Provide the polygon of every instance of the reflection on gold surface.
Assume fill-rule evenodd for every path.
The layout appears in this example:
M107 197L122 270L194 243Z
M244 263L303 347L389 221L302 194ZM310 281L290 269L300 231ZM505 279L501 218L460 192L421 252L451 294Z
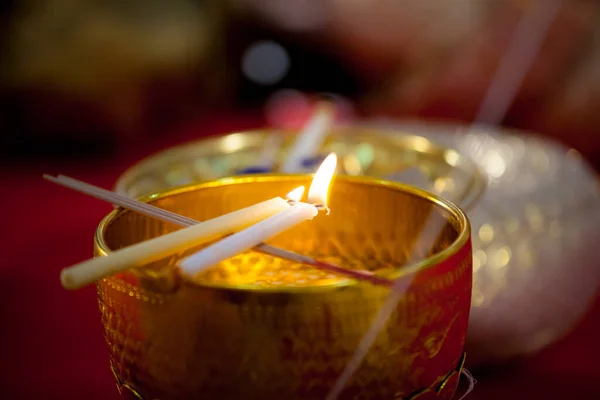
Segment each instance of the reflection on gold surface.
M484 224L480 227L479 232L479 239L484 242L491 242L494 238L494 228L489 224Z
M244 136L237 134L239 135L231 135L224 137L221 144L221 148L224 153L233 153L238 151L244 147Z
M453 150L449 149L444 152L444 159L449 165L454 166L458 166L462 163L464 162L464 157L463 157L457 152Z
M434 188L436 193L453 193L455 189L455 182L450 178L437 178L434 182Z
M495 252L494 257L493 265L497 268L501 268L506 266L509 262L511 257L511 253L510 248L506 247L508 246L503 246Z
M544 218L538 207L535 204L531 203L526 205L525 210L525 216L529 224L531 229L535 232L540 232L543 230Z
M362 166L360 160L356 154L350 154L342 159L342 165L345 171L349 175L357 176L364 174Z
M476 290L473 291L472 300L472 304L474 307L478 307L482 305L484 303L485 299L484 295L480 291Z
M175 257L98 283L99 302L112 365L122 387L132 388L144 399L179 400L201 397L209 399L322 399L345 366L386 295L387 288L352 281L250 251L219 264L193 282L176 278ZM469 314L472 273L468 226L463 213L442 201L435 206L430 195L398 185L359 178L337 177L332 187L330 202L333 214L300 225L274 238L270 243L294 251L334 261L345 267L366 269L388 276L398 275L404 265L437 253L419 268L411 287L341 398L409 398L424 388L436 390L461 359ZM310 181L310 177L289 177L265 176L240 178L177 191L168 196L154 197L154 204L200 221L286 192ZM114 249L167 232L176 228L131 212L115 212L99 227L96 251L99 256L108 248ZM430 216L446 220L432 248L414 252L421 244L420 231ZM451 383L444 393L456 390Z
M475 273L480 267L481 267L486 264L487 260L487 256L485 252L482 250L475 250L473 256L473 269Z
M322 146L321 154L336 153L340 158L340 173L356 176L362 175L387 179L394 174L413 167L432 179L431 184L439 178L441 182L451 182L451 187L445 183L444 196L458 201L460 205L467 208L475 202L485 189L485 179L474 163L454 150L438 146L425 138L396 131L353 126L335 126ZM239 171L251 166L262 165L264 160L260 160L263 148L274 132L266 129L237 133L201 140L166 150L142 161L124 173L117 182L116 191L134 197L147 195L181 185L181 165L186 166L195 183L236 175ZM294 139L293 132L284 132L280 150L275 155L275 167L286 159L287 152Z
M452 191L437 194L451 198L469 212L474 231L473 242L475 253L479 255L474 261L477 271L474 276L473 309L470 326L470 359L505 359L537 349L540 342L534 339L538 331L551 332L554 340L569 331L592 301L597 290L598 270L590 267L589 260L594 260L600 220L600 191L597 176L576 150L566 148L545 138L518 131L488 128L476 131L459 126L418 121L399 125L395 122L387 127L343 126L334 127L322 150L322 155L334 151L342 158L348 156L358 158L365 145L372 150L373 161L360 164L364 175L390 180L406 178L405 172L415 171L418 178L409 182L429 190L435 190L434 182L452 177L455 183ZM167 176L167 172L181 163L188 165L197 182L235 175L239 169L256 163L266 139L273 131L266 129L235 134L243 137L244 147L234 154L224 154L221 146L224 136L197 141L164 151L134 166L119 179L117 191L134 197L168 189L178 184ZM496 268L493 262L496 252L504 246L510 248L511 258L506 267ZM285 135L289 140L283 144L277 160L284 160L293 135ZM501 176L483 176L476 167L478 162L483 169L487 166ZM556 282L562 282L561 291L571 294L556 303ZM527 216L528 205L534 202L542 219L534 214ZM517 306L527 318L515 319L513 310ZM478 236L481 226L485 226L483 240ZM588 260L573 264L573 259ZM425 136L432 141L409 133Z

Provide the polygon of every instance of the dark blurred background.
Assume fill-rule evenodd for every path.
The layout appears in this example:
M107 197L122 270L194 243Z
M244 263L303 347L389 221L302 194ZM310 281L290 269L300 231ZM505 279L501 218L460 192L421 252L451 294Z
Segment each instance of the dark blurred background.
M362 116L425 117L469 121L473 118L518 20L533 8L529 0L279 0L11 0L2 2L0 83L2 151L14 157L37 152L74 155L109 150L127 140L165 134L174 127L211 110L261 109L268 97L283 89L294 89L306 93L332 93L350 98ZM598 159L600 118L594 106L600 103L600 2L593 0L566 0L540 52L503 124L536 131L555 137L593 159Z

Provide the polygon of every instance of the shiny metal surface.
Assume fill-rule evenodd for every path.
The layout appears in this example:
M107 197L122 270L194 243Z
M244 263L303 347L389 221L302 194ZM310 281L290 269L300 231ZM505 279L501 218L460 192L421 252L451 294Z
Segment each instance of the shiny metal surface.
M410 131L458 151L478 164L488 177L488 185L482 198L475 206L467 210L473 229L474 263L474 282L471 318L468 339L470 361L493 361L536 351L550 344L570 331L582 316L600 288L600 269L598 265L598 247L600 243L600 188L597 176L576 151L551 140L522 132L483 127L469 130L463 126L418 122L378 121L369 125Z
M468 129L464 126L420 121L377 121L365 122L358 126L343 128L333 136L327 150L341 151L351 149L345 165L350 173L361 173L409 183L451 199L467 211L473 227L474 265L473 310L471 316L469 336L469 363L501 360L541 349L566 334L582 316L600 286L600 268L596 267L596 248L600 241L600 192L597 177L577 152L550 140L523 132L496 128ZM262 140L259 133L225 136L224 142L238 142L237 150L215 142L209 146L202 141L164 152L129 170L119 181L117 189L131 195L172 186L178 181L168 181L173 174L169 159L194 160L204 166L215 163L224 175L242 166L228 167L233 155L240 151L239 163L255 163ZM377 163L354 168L353 154L362 153L359 159L377 158ZM246 141L257 149L249 152L239 144ZM214 156L204 157L206 151L211 151ZM153 184L146 185L148 176ZM215 157L219 152L228 154Z
M450 148L442 147L428 140L405 131L374 129L363 127L336 127L324 144L321 153L335 152L340 159L338 173L354 176L363 175L405 182L429 191L434 184L443 193L449 194L464 207L476 202L485 187L485 178L479 169L468 159ZM181 185L235 175L251 166L262 165L260 158L265 143L273 133L269 129L228 134L224 136L201 140L168 149L143 160L126 171L119 179L115 188L117 192L134 197L143 196ZM294 139L293 132L284 132L284 139L281 143L281 149L275 156L275 168L285 159L287 151Z
M139 269L127 271L98 282L98 298L112 366L121 390L142 399L180 400L189 399L323 399L349 359L390 288L354 281L250 250L220 263L191 280L179 276L174 266L181 255L161 260ZM330 215L322 214L271 239L268 243L356 269L366 269L387 277L414 273L410 286L362 366L339 399L448 399L454 394L464 359L463 352L470 308L472 269L470 230L466 215L456 206L432 194L408 186L362 177L337 177L331 186ZM176 189L149 199L153 205L199 220L205 220L286 192L310 181L310 176L282 176L265 175L239 177ZM109 251L177 229L172 225L130 211L115 210L100 223L95 240L96 256L105 256ZM440 221L440 230L433 238L422 233L430 220Z

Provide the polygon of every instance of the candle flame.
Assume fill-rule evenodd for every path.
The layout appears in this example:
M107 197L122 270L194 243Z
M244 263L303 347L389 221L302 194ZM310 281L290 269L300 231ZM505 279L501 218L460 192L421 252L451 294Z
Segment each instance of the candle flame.
M308 202L316 205L327 206L329 190L330 185L337 166L337 157L335 153L330 153L325 159L317 171L310 186L308 194Z
M305 187L303 186L299 186L291 191L286 195L286 199L287 199L294 202L298 202L301 200L303 195L305 191Z

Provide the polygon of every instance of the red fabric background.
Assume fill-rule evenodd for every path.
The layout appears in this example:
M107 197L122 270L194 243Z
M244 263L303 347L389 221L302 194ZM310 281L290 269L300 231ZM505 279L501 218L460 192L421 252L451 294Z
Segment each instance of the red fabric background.
M110 371L93 286L72 293L62 289L58 279L60 269L90 257L92 253L93 234L98 223L112 207L99 201L53 185L42 180L42 173L66 174L103 187L111 187L122 171L136 161L165 147L202 136L259 126L263 121L255 117L233 113L212 116L182 130L123 148L110 159L69 162L21 162L3 166L0 175L2 180L3 232L0 248L3 260L0 265L0 306L2 322L0 397L7 399L65 399L110 400L118 398ZM570 336L539 354L503 370L476 374L479 382L469 400L522 399L592 399L600 397L600 301L582 323Z

